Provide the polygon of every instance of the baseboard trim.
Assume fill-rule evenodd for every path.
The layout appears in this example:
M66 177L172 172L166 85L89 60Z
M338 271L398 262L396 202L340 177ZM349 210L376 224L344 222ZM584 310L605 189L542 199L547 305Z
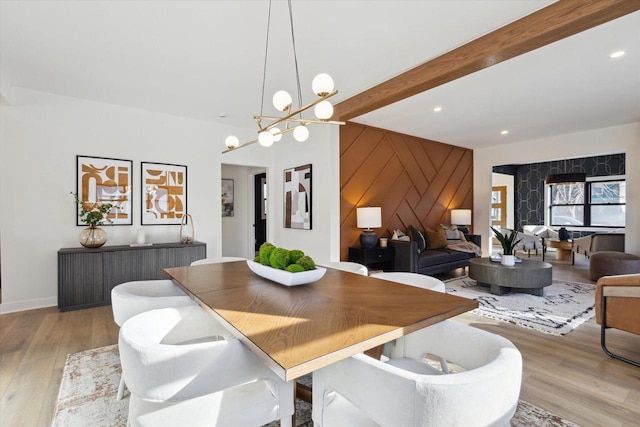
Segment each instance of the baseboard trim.
M47 298L42 298L38 299L15 302L5 303L0 303L0 314L4 314L35 309L56 306L58 302L56 297L51 297Z

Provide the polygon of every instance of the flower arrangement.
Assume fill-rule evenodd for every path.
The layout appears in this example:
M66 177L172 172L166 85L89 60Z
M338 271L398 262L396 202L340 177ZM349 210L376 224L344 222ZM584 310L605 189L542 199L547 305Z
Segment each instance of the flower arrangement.
M116 204L101 202L89 202L80 200L77 193L72 192L69 194L73 195L75 202L79 208L79 216L80 220L90 227L93 228L102 225L106 222L110 224L113 222L107 215L113 208L117 208Z

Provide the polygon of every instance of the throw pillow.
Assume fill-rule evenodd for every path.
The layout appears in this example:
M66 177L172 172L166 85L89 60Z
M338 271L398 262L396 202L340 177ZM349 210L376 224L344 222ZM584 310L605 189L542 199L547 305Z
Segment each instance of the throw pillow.
M460 235L461 234L456 225L451 225L453 226L448 227L442 224L441 223L441 228L444 230L445 236L448 242L448 244L460 243L462 241Z
M448 243L443 229L435 230L429 229L425 229L427 244L427 249L434 249L445 248Z
M419 253L425 250L427 246L427 241L426 243L425 238L422 233L411 225L409 225L408 230L410 236L412 241L416 241L418 244L418 251Z
M391 239L394 240L406 241L410 241L410 237L406 235L400 230L394 230L394 232Z

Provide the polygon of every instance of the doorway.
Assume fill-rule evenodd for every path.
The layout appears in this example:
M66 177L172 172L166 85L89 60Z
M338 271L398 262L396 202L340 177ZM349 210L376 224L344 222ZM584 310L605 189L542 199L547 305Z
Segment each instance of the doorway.
M267 213L267 186L266 173L261 173L254 175L254 233L255 253L257 254L261 245L267 241L267 223L266 219Z
M501 229L507 227L507 205L506 201L507 193L507 186L493 186L491 194L491 209L490 213L491 226ZM499 245L498 241L492 233L492 245Z

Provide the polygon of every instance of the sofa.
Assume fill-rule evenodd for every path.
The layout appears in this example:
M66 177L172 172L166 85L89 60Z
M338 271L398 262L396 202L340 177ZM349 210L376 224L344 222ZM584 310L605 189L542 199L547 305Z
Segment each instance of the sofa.
M575 254L580 254L585 256L588 258L593 254L597 252L605 251L624 252L625 248L625 234L619 233L595 233L579 238L573 239L572 250L572 265L575 261Z
M412 227L410 225L408 234L412 240L389 240L388 244L394 248L394 267L395 271L402 271L430 275L445 272L454 269L467 267L469 259L476 257L476 254L472 252L464 252L443 247L434 248L429 246L429 239L428 234L425 240L425 246L423 247L419 236L411 232ZM481 245L481 235L465 235L466 240L475 244L479 248Z

